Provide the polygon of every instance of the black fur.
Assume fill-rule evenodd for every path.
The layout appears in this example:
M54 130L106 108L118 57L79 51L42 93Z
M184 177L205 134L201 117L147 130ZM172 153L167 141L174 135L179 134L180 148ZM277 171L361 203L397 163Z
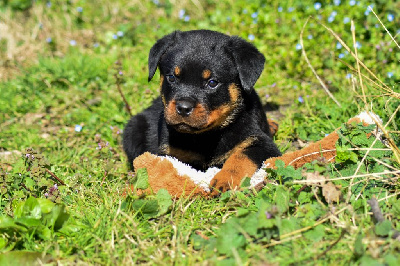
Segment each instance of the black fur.
M131 118L124 131L123 146L128 158L130 165L137 156L147 151L159 155L169 154L190 165L197 169L204 170L212 166L222 167L228 153L240 144L249 139L253 139L250 146L245 149L243 153L259 167L265 159L282 155L271 139L268 123L259 98L253 87L263 70L265 58L253 45L236 36L231 37L217 32L205 30L183 32L174 32L157 41L150 51L149 58L149 81L152 79L158 66L163 80L161 86L161 96L156 99L150 107L141 113ZM184 114L181 113L183 107Z

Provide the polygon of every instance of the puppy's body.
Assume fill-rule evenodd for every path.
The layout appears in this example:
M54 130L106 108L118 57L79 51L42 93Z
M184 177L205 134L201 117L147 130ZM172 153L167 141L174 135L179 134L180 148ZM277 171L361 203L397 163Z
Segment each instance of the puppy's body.
M130 120L125 128L123 146L130 163L138 156L147 151L155 154L173 156L199 170L204 170L212 166L222 167L211 185L221 192L239 185L242 178L253 174L267 158L279 156L280 152L270 137L269 127L260 100L253 87L263 69L264 57L254 46L237 37L232 37L212 31L201 30L185 32L175 32L160 39L151 49L149 57L149 81L159 66L161 77L161 96L155 100L150 107Z

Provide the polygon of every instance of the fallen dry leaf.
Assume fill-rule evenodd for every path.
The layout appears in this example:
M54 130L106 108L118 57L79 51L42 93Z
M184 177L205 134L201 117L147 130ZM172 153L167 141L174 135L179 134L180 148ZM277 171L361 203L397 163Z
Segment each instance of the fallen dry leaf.
M322 193L325 198L325 200L329 203L335 202L339 202L339 200L341 195L341 191L331 182L325 183L327 184L322 185Z
M312 172L314 173L306 172L308 173L304 173L304 177L305 176L307 181L310 181L309 185L320 185L325 183L326 177L322 175L321 175L317 172Z

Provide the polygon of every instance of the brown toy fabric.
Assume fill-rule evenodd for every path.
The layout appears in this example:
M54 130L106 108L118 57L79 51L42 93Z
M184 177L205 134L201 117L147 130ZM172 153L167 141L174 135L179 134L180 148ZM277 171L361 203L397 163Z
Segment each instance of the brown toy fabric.
M136 158L133 163L135 169L146 168L148 173L151 190L155 193L162 188L167 189L170 194L175 197L188 196L195 196L199 195L206 196L207 192L203 189L202 189L191 180L190 177L184 174L180 175L177 170L170 161L166 159L150 153L146 151L145 153ZM146 192L151 192L149 188Z
M214 176L218 176L220 169L215 168L209 169L206 173L197 171L174 158L166 156L159 156L146 152L134 160L133 164L135 169L146 168L149 176L149 182L151 189L146 189L146 193L152 192L155 193L162 188L166 189L173 197L214 196L210 186L212 187ZM301 167L305 164L313 161L317 159L322 159L327 162L331 162L335 159L336 153L335 145L339 137L336 130L321 140L311 144L300 150L286 153L280 157L270 158L265 161L263 166L258 171L250 165L248 169L238 169L243 172L243 177L251 176L251 183L253 187L259 187L263 182L266 177L266 172L262 169L269 168L275 168L275 160L282 160L286 166L291 165L296 169ZM380 120L375 114L362 113L357 117L350 119L348 123L354 122L358 123L362 121L365 124L372 124ZM231 186L231 190L236 188L241 184L234 184L235 188ZM375 115L374 120L370 116Z
M264 164L265 164L267 168L273 168L276 160L280 160L284 161L286 166L291 165L296 169L301 167L305 164L313 161L317 159L323 159L327 162L333 161L336 155L336 150L335 146L337 141L339 137L336 130L321 140L311 144L307 146L300 150L289 152L280 157L276 157L267 159ZM362 113L355 117L350 119L347 123L359 123L363 122L364 126L376 123L368 115L367 113ZM380 118L375 115L379 122Z
M314 160L324 158L327 162L331 161L335 158L336 154L335 144L339 137L336 131L319 141L312 143L300 150L295 151L286 153L282 156L267 159L264 163L267 168L274 168L276 160L280 160L284 161L286 166L292 165L296 169L301 167L305 164L314 161Z

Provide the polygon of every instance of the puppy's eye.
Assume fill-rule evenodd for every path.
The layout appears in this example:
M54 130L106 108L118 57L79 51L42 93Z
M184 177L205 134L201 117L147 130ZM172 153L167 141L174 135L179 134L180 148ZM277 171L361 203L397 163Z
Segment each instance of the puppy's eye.
M169 82L174 83L176 80L175 76L173 75L167 75L166 77Z
M219 84L218 81L214 80L209 80L207 84L208 87L212 88L216 88L218 85Z

